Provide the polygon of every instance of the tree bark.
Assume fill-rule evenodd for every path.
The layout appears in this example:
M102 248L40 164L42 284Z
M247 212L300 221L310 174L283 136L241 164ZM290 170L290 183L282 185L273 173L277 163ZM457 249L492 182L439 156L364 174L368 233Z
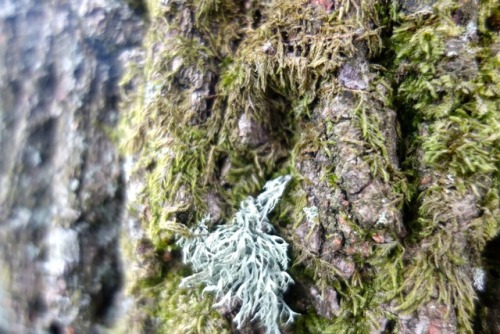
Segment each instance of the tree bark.
M121 221L125 214L123 178L119 155L108 134L117 123L119 94L118 84L124 61L120 56L123 51L139 45L143 31L142 18L127 5L118 1L70 1L4 0L0 3L0 150L2 158L0 164L0 333L100 333L112 324L116 311L115 300L123 280L118 240Z
M179 283L190 271L182 264L177 239L209 213L211 228L230 222L242 199L259 194L266 181L287 173L293 177L271 220L278 234L288 241L292 266L288 271L296 282L284 299L299 315L294 324L282 328L282 333L499 333L500 312L498 247L500 226L499 182L500 150L500 67L499 48L500 8L494 0L433 1L289 0L179 0L135 2L88 0L77 5L63 0L45 4L30 0L6 1L0 14L0 85L1 99L0 148L4 158L0 164L0 331L10 333L67 332L104 332L124 312L113 331L127 333L263 333L257 320L237 331L232 321L238 307L212 308L214 297L197 289L180 289ZM143 21L137 14L146 7L151 21L142 52L130 50L141 42ZM123 164L110 136L118 139L125 159ZM120 80L124 63L128 68Z
M289 241L295 283L287 298L302 316L285 332L308 333L333 332L372 333L392 332L409 333L446 333L484 331L499 332L498 324L490 323L499 308L483 298L492 284L497 269L482 251L499 232L498 169L499 156L498 5L488 1L405 1L383 2L361 1L169 1L152 7L152 27L146 47L150 52L144 64L145 87L136 97L137 104L127 120L127 150L136 154L139 171L133 178L141 188L134 200L138 223L146 232L134 235L139 264L150 269L132 273L130 281L138 298L156 306L155 291L163 291L164 306L153 312L160 328L181 332L199 332L198 326L224 327L233 332L230 307L221 313L230 323L226 324L210 310L211 298L192 291L179 291L176 283L183 272L175 242L176 235L210 212L213 224L229 220L241 200L258 192L264 183L275 175L292 174L294 181L274 220L278 233ZM200 306L189 313L201 321L193 324L177 311L187 300ZM253 323L242 332L256 331L259 324ZM151 288L149 294L138 288L143 284ZM313 210L317 210L318 216L307 216Z

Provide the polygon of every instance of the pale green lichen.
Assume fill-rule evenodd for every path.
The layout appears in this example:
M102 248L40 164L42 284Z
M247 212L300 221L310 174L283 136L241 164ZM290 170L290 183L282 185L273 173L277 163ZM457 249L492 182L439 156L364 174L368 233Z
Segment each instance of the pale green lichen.
M267 217L277 203L291 176L283 176L267 183L264 187L265 191L256 198L249 197L241 203L241 207L230 225L221 225L210 234L206 225L210 218L206 217L193 229L191 238L182 238L178 241L183 250L184 263L190 264L195 273L181 281L181 287L206 286L202 291L214 293L217 301L213 306L219 308L233 309L239 307L234 320L239 330L246 323L256 320L266 329L267 333L280 333L279 324L289 325L296 315L285 303L282 296L293 280L286 272L288 265L287 244L280 236L267 234L274 229Z

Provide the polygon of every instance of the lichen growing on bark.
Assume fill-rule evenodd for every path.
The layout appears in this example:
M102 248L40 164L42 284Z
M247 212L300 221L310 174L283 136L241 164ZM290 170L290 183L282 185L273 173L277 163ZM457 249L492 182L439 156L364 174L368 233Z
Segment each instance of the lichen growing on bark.
M288 174L266 182L263 192L256 198L249 196L240 204L240 208L230 224L220 225L215 231L209 232L205 224L211 219L207 216L191 229L191 236L182 237L177 242L182 246L183 262L192 266L194 274L183 279L180 286L190 288L201 284L205 286L203 292L214 292L217 302L213 307L237 310L234 320L240 330L245 323L256 322L269 333L280 334L280 325L285 326L291 324L297 315L283 300L283 294L294 281L287 272L289 260L287 252L288 244L279 236L270 234L274 230L273 225L269 223L268 216L277 204L291 178Z
M216 221L232 215L246 195L258 193L265 181L276 175L291 174L294 179L287 194L276 210L279 232L290 243L297 283L288 297L294 308L305 315L294 325L297 332L353 332L411 331L416 328L470 331L474 308L473 269L481 266L481 253L486 243L498 233L499 201L498 35L495 31L495 2L409 1L270 1L192 0L150 3L152 27L146 43L148 54L143 65L145 83L138 93L138 105L124 122L125 152L134 153L145 184L138 198L138 213L156 254L172 253L172 267L178 266L173 236L195 223L207 211ZM152 290L166 280L178 280L179 270L156 271L149 283ZM178 314L158 313L173 328L182 321ZM318 208L316 217L306 216L304 208Z

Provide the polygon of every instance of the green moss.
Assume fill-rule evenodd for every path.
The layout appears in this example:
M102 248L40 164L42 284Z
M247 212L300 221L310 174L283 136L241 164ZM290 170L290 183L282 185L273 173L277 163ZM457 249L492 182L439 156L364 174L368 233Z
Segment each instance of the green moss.
M331 286L339 293L340 301L340 309L338 314L327 322L320 318L312 317L314 326L321 324L321 333L367 333L382 326L380 322L382 319L395 320L395 315L382 306L402 297L400 289L403 283L403 260L404 248L399 242L395 241L390 243L375 246L371 256L362 262L371 266L360 266L363 270L358 270L348 279L333 265L321 259L304 248L296 247L294 256L295 260L294 266L301 277L311 279L318 287ZM303 321L307 323L309 313ZM317 333L314 330L305 333ZM301 324L299 317L299 329Z
M401 291L405 293L405 299L396 310L411 312L430 300L435 299L445 305L454 305L460 331L472 332L470 321L474 313L474 301L475 295L468 267L480 266L480 254L486 242L499 232L500 225L491 212L498 210L498 204L489 188L493 186L498 191L497 173L500 160L499 124L498 56L491 54L492 35L484 26L492 7L492 2L486 1L480 7L480 29L482 45L473 40L463 42L469 28L454 23L453 14L459 7L458 3L450 1L437 1L431 13L423 13L400 17L401 25L394 30L392 41L395 47L397 72L405 74L399 87L398 96L403 109L412 114L408 119L414 122L414 126L421 135L413 144L423 152L420 168L438 171L431 186L426 187L419 195L418 219L411 225L409 242L419 249L407 267ZM452 207L464 196L473 197L482 208L476 219L469 223L465 235L471 248L463 248L464 240L459 238L464 232ZM453 42L457 47L458 52L453 50Z
M381 329L381 320L385 319L389 321L395 320L395 315L384 307L382 307L401 295L398 290L403 280L402 274L403 270L403 256L404 250L402 246L399 242L395 241L390 243L378 245L373 249L373 253L365 263L370 264L370 267L364 267L363 271L356 272L348 283L344 283L344 289L339 289L341 296L341 312L334 321L328 332L333 333L343 332L348 333L366 333L376 329Z
M318 315L312 310L308 310L307 313L301 314L301 316L297 318L297 320L293 327L294 332L299 333L327 333L328 329L330 325L330 320L322 317Z
M133 331L138 333L145 332L156 332L161 333L165 332L182 334L187 333L197 334L216 333L229 333L229 325L225 319L217 312L212 307L213 301L211 297L203 294L198 290L188 290L179 288L180 279L184 276L184 272L174 269L163 275L161 279L154 283L148 280L138 281L135 294L138 303L141 307L140 315L133 317L130 325L134 326ZM128 333L132 328L128 327L126 328L118 328L117 333Z
M371 2L364 2L362 7L347 8L350 2L342 2L341 10L332 15L328 15L309 6L304 6L303 1L276 1L264 15L272 13L256 30L248 32L247 38L243 40L235 57L223 73L218 95L227 99L226 119L235 124L238 116L244 111L258 122L273 124L272 114L279 114L280 128L269 127L269 132L286 146L292 147L288 162L284 167L288 168L297 181L296 185L291 187L291 195L280 205L281 218L299 223L303 214L302 210L307 204L306 192L302 189L307 186L297 170L297 163L307 158L307 154L323 150L333 158L330 150L336 143L320 135L322 128L314 130L309 120L312 110L318 98L328 100L343 90L337 80L337 72L347 59L359 51L354 45L359 42L367 43L369 56L376 54L380 46L380 36L368 26L377 21ZM345 279L337 268L304 249L300 249L301 242L293 242L295 263L302 263L306 268L297 275L303 278L309 275L316 281L335 287L342 295L341 316L332 321L334 325L329 327L330 332L350 330L359 333L379 326L378 321L382 314L381 305L398 293L394 285L395 276L402 277L402 268L388 270L392 276L384 274L375 279L376 273L358 273L350 280ZM385 141L377 115L371 112L374 101L386 106L391 98L378 90L382 82L377 82L368 93L359 95L357 99L359 103L355 113L369 153L365 155L372 167L372 174L386 181L401 181L394 195L402 200L401 191L404 187L404 178L391 168ZM372 238L370 233L352 222L351 227L357 231L361 240ZM355 27L368 32L360 36L354 33ZM388 268L392 260L385 257L383 262ZM242 175L248 176L250 171L246 170ZM401 247L394 253L402 254Z
M222 213L228 218L242 199L259 191L266 180L277 174L292 174L290 190L278 207L276 220L282 224L284 234L293 239L290 228L303 220L303 208L307 206L307 183L296 166L320 150L333 159L337 138L332 138L334 121L316 125L312 111L319 101L331 99L344 91L337 78L341 65L366 47L367 57L375 57L381 50L381 36L379 16L388 24L388 17L377 1L338 1L334 13L327 13L303 0L277 0L265 5L256 0L246 9L240 2L227 0L192 0L163 6L155 1L149 2L153 26L145 42L149 52L144 67L146 85L139 89L136 107L124 121L124 152L138 154L138 168L145 171L145 188L139 199L143 207L143 223L158 250L172 247L173 237L207 212L207 195L214 193L220 196ZM403 263L404 247L399 241L373 247L367 256L354 256L358 267L351 279L344 278L337 268L300 248L300 242L294 242L294 260L305 267L305 273L297 271L299 279L310 277L320 284L334 287L341 296L341 313L334 319L322 319L311 311L298 320L296 331L364 333L378 327L380 318L394 318L381 306L399 299L401 311L411 312L433 297L431 286L437 287L439 300L449 305L456 303L460 325L467 330L473 303L457 286L473 296L470 283L461 273L463 262L477 257L486 242L498 232L498 180L499 149L498 80L499 58L487 47L498 38L487 27L497 11L491 0L482 5L479 15L481 42L470 46L480 68L479 75L465 79L442 68L448 61L445 42L463 35L466 29L452 22L452 14L458 5L451 1L439 1L432 12L397 17L398 23L391 40L396 65L393 71L400 81L396 98L383 67L371 67L372 78L367 92L355 94L355 122L362 135L363 158L369 163L372 176L394 186L390 197L400 206L414 198L418 184L407 185L406 176L392 167L379 114L374 109L391 109L393 99L423 136L411 144L422 150L426 167L466 180L457 186L461 191L482 192L472 186L495 184L480 203L482 214L471 223L469 235L472 251L458 249L451 233L460 227L440 205L448 200L443 184L421 191L418 219L411 227L408 245L429 242L411 263ZM162 296L152 314L171 333L173 328L199 333L198 323L186 323L186 319L199 319L215 331L224 327L218 317L196 293L178 289L179 272L163 273L144 283L136 293ZM258 147L245 146L239 138L238 121L243 113L263 128L270 139ZM374 232L350 222L362 242L371 239ZM339 188L337 176L325 168L325 182L333 189ZM186 317L182 311L197 311L201 316ZM176 34L189 23L193 29ZM183 21L184 11L193 21Z
M212 40L216 33L208 33L215 28L217 32L241 18L230 1L196 1L187 5L197 9L195 23L199 28L208 24L207 17L217 17L201 37L180 37L168 42L175 47L166 49L148 75L148 82L158 83L160 91L169 91L168 99L158 94L154 101L143 106L132 119L136 126L133 147L142 149L141 165L153 169L148 173L147 192L153 226L159 226L160 221L173 220L169 203L176 200L180 189L187 200L192 199L195 207L185 209L196 216L206 210L205 197L209 190L221 194L225 203L232 207L245 196L258 190L269 176L284 165L277 166L278 160L288 156L287 149L305 138L296 132L310 113L310 108L318 94L318 84L322 87L320 93L331 94L337 90L333 76L346 57L355 53L354 41L366 40L370 52L376 52L381 45L377 33L356 34L352 32L351 24L368 29L376 18L369 13L375 12L370 2L358 8L344 1L333 16L304 5L304 1L277 1L264 11L265 22L254 30L248 30L233 60L225 59L223 49L238 40L237 34L230 40ZM220 80L215 89L211 113L203 120L193 108L191 98L194 88L178 88L186 71L197 73L220 73ZM256 150L251 150L239 143L237 121L243 112L265 127L273 141ZM211 182L225 160L231 167L224 179L230 186L229 192ZM368 143L385 152L380 133L370 137L376 131L371 128L365 132ZM387 173L381 163L373 162L374 173L380 173L388 180Z
M498 158L498 131L499 121L495 109L498 105L497 74L492 68L498 68L497 57L493 56L480 64L479 75L468 80L458 72L448 72L443 65L453 60L445 54L445 43L465 34L466 28L455 24L451 19L451 13L458 5L451 2L441 1L436 5L434 14L426 19L410 20L395 30L393 40L400 69L405 71L409 79L404 80L399 88L399 94L406 105L420 114L423 120L433 121L422 145L425 152L425 160L428 165L439 169L453 171L454 176L475 173L488 173L496 170L495 164ZM474 59L464 55L464 64L453 63L457 66L475 66ZM485 50L475 50L473 43L469 43L467 52L479 54Z
M217 311L212 308L213 299L206 295L202 295L201 291L197 290L183 290L179 289L179 285L181 276L170 274L164 277L163 284L155 287L151 292L154 295L159 294L159 300L156 309L152 312L157 319L161 319L161 323L159 327L159 332L177 333L181 334L188 333L198 334L207 333L229 333L227 321L225 321Z

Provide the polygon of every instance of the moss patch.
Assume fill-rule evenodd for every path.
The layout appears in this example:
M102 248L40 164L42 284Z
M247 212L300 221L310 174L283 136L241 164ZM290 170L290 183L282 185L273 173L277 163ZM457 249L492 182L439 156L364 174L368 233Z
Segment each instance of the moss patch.
M340 296L340 311L333 319L324 319L308 308L295 325L296 332L343 332L362 333L389 325L383 321L398 323L397 316L388 305L398 303L397 312L413 312L433 298L446 305L455 305L460 329L470 331L470 319L474 311L474 291L467 271L473 265L480 265L480 254L484 246L499 231L498 172L500 151L499 84L498 34L492 33L498 10L493 1L483 2L478 13L469 13L453 1L437 1L430 9L413 14L410 7L392 9L392 20L387 6L375 1L335 1L335 9L300 0L254 1L242 2L226 0L191 0L183 2L170 1L166 7L155 1L150 3L152 27L146 41L145 84L139 89L136 108L124 120L123 134L124 152L138 156L137 168L145 175L144 188L139 197L143 225L157 252L174 250L174 234L183 232L209 211L229 219L245 196L257 194L265 182L276 175L291 174L294 178L283 202L279 204L275 217L280 233L292 241L294 261L306 272L296 272L298 280L314 279L318 286L333 287ZM401 231L392 233L390 243L373 244L382 233L377 226L368 227L351 216L349 208L338 207L327 219L344 222L357 236L342 246L355 250L349 256L355 268L348 278L336 267L301 246L302 242L294 239L293 229L304 219L303 208L309 205L308 190L313 187L297 166L321 154L331 163L320 170L321 180L331 194L345 192L345 180L334 172L338 145L350 139L334 136L338 121L332 117L323 121L317 114L323 101L330 101L345 94L353 101L353 124L362 136L351 142L369 168L369 177L391 186L386 194L395 212L410 202L417 219L408 223L409 235L405 241ZM152 313L166 329L199 332L196 324L183 322L187 318L179 312L187 306L216 331L225 326L218 319L211 324L207 317L219 319L194 292L178 290L177 285L181 272L166 270L136 291L138 295L156 295ZM364 89L350 89L339 79L349 62L360 53L375 62L382 46L382 24L395 26L386 53L395 61L385 67L368 64L369 83ZM388 148L382 113L396 105L408 132L407 162L414 184L408 184L406 175L395 167L394 155ZM461 196L469 198L476 215L459 218L454 211ZM473 35L474 27L461 24L462 18L478 14L479 32ZM326 240L333 240L336 235L325 233Z
M451 1L437 1L431 11L401 17L401 24L395 28L392 42L395 48L398 75L404 73L398 91L398 99L407 113L413 113L409 118L420 135L414 143L422 156L420 164L418 219L411 225L410 249L417 249L408 263L402 290L407 292L405 299L396 310L413 311L433 298L446 305L454 305L459 328L466 332L472 332L470 320L474 313L475 292L472 285L471 267L480 266L480 254L486 242L499 232L499 221L491 213L499 208L491 205L492 187L498 191L498 170L500 153L499 130L500 120L499 116L498 55L490 54L492 45L491 34L484 28L464 19L479 14L474 12L468 12L467 2L461 5ZM491 9L491 4L486 2L480 6L479 18Z

